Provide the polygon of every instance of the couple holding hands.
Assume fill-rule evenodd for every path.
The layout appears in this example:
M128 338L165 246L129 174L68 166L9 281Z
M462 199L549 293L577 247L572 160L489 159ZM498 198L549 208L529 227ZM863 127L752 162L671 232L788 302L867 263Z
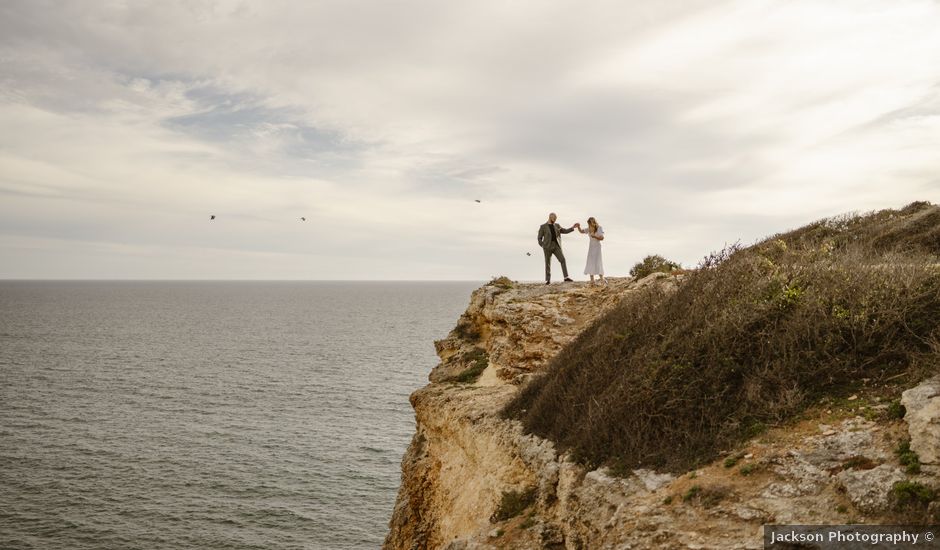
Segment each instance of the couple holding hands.
M566 229L562 228L556 221L557 217L555 213L550 213L548 220L545 224L541 225L538 234L538 243L543 249L545 261L545 276L546 284L550 284L551 272L550 260L553 254L561 264L565 282L573 281L568 276L565 258L561 246L561 234L572 233L576 228L580 233L589 235L589 246L587 260L584 274L590 276L590 283L594 286L594 277L599 276L602 283L607 284L604 274L602 261L601 242L604 238L604 232L595 219L591 217L587 219L588 229L582 229L579 222Z

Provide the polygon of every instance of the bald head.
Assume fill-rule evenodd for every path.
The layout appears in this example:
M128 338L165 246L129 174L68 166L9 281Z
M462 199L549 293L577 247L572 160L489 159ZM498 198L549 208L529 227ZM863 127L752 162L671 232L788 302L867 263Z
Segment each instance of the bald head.
M550 212L548 219L549 223L555 223L557 218L556 214L553 211L551 214Z

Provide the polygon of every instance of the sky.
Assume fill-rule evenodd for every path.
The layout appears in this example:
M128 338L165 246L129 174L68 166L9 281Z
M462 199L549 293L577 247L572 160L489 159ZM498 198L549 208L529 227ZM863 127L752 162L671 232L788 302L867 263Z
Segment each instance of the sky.
M544 268L536 232L551 211L565 227L593 215L605 229L604 259L607 275L621 276L646 254L658 253L689 266L728 243L753 241L828 216L902 206L917 199L940 202L940 3L935 0L583 2L567 1L240 1L0 0L0 278L107 279L218 279L483 280L499 275L538 281ZM588 238L575 233L562 238L570 272L581 280Z

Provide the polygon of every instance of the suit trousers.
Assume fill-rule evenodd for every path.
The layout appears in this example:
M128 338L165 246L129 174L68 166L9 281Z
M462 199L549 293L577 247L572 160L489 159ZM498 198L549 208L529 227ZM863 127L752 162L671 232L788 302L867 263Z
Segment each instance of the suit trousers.
M553 243L543 249L545 260L545 278L546 282L549 282L551 277L551 258L553 254L558 260L560 262L564 278L568 278L568 275L565 258L560 244L556 243Z

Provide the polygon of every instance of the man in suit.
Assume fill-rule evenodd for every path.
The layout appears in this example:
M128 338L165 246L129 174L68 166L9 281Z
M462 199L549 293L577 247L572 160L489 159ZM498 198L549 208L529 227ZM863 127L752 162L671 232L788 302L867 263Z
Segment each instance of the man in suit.
M557 217L555 213L550 213L547 223L541 225L538 234L538 243L543 249L545 261L545 276L546 284L550 284L551 272L550 262L552 254L557 258L561 265L565 282L573 282L568 276L566 264L561 245L561 234L571 233L580 224L576 224L569 228L563 229L556 221Z

